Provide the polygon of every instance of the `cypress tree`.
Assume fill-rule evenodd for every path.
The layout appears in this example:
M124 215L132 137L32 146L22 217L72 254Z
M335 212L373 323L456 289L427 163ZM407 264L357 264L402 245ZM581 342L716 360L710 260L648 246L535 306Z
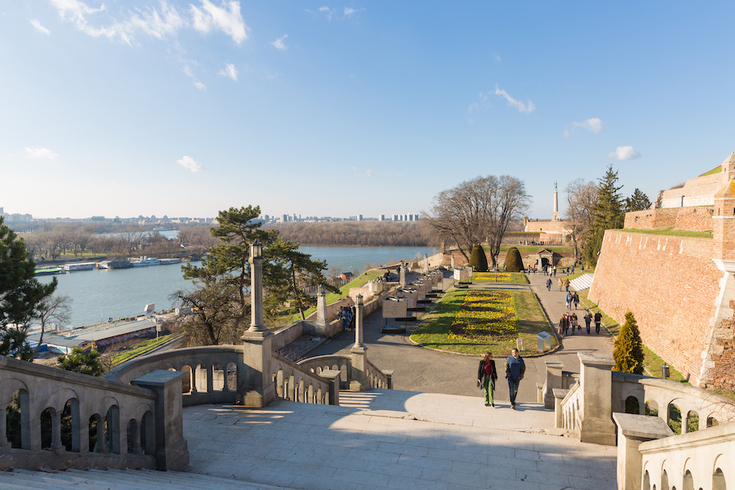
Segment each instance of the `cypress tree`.
M524 268L521 256L519 250L515 247L511 247L508 251L506 256L505 263L505 268L507 272L521 272Z
M636 321L632 312L628 311L625 315L625 321L616 340L613 355L616 364L614 370L619 372L637 374L643 374L644 369L643 365L644 355L640 333Z
M484 250L481 245L474 245L470 256L469 265L474 267L475 272L488 272L488 267L487 258Z

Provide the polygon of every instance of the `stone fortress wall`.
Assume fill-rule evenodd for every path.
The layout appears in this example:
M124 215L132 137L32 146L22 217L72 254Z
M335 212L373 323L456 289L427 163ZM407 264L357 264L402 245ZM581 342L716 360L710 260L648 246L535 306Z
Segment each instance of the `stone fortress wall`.
M733 184L735 177L735 152L722 163L720 172L708 176L691 179L682 187L665 191L659 195L659 208L626 214L625 229L666 229L713 232L713 238L637 233L624 230L608 230L605 235L589 298L622 325L626 311L633 312L639 325L643 342L698 386L716 389L735 390L735 347L732 342L735 322L735 216ZM679 195L678 208L673 200L674 194Z

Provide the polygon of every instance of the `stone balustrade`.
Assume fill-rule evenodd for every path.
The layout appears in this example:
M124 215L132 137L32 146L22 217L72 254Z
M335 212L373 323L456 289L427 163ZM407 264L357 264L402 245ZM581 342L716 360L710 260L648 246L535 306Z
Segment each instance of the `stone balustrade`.
M180 470L188 466L188 449L182 435L181 373L157 371L130 380L133 385L38 365L0 356L0 408L5 415L9 405L19 412L19 425L13 424L12 431L20 431L19 443L15 447L8 439L7 417L0 417L0 470L11 467L34 469L41 467L52 469L70 467L99 468L116 468L135 467ZM50 437L45 435L44 428L50 425ZM62 440L62 424L65 429L66 442Z
M329 373L329 379L319 375L290 360L273 353L270 365L277 397L287 400L296 402L322 404L338 404L339 378L339 373Z
M352 357L346 356L326 355L303 360L298 362L301 367L319 375L326 370L334 370L340 373L340 381L342 388L349 389L352 378ZM387 389L392 389L392 370L383 371L378 368L368 360L366 360L367 372L366 388Z

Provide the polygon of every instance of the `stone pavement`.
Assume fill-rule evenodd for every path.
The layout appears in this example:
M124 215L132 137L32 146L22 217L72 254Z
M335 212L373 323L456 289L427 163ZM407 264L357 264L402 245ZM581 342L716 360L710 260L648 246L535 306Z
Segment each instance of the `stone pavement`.
M408 335L390 335L381 333L382 310L378 310L365 317L364 341L368 348L367 355L371 362L381 369L393 369L394 389L420 392L439 393L481 397L483 392L476 387L476 379L479 357L456 355L438 352L416 346L408 340ZM562 340L562 348L555 353L535 358L525 357L527 368L526 375L520 386L518 400L524 402L536 402L536 383L543 383L545 379L545 360L562 362L566 371L580 372L577 352L602 352L611 354L613 346L607 333L588 336L583 328L583 334L570 336ZM497 285L505 289L533 290L537 295L556 327L561 314L566 311L564 301L566 292L560 292L553 286L551 292L546 290L545 283L547 277L542 274L530 274L530 285ZM342 332L315 350L309 353L309 357L321 355L348 355L354 341L354 332ZM508 400L508 385L501 376L496 386L496 399ZM494 352L496 363L501 370L508 353ZM411 331L419 322L405 324ZM525 346L535 350L536 346Z
M256 410L233 405L205 405L184 408L184 430L189 446L191 463L188 472L293 488L316 489L460 489L479 488L536 490L585 489L604 490L616 488L616 448L586 444L562 435L549 435L538 426L547 426L550 414L533 405L521 405L520 411L486 408L477 398L386 390L374 390L367 393L341 393L347 406L310 405L278 400L265 408Z

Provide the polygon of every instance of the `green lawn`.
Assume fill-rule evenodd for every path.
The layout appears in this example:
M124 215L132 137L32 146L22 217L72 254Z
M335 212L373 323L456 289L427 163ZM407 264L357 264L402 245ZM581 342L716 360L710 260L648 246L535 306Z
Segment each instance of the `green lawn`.
M636 233L656 235L682 236L689 237L693 237L712 238L713 234L712 230L708 230L700 232L680 230L676 230L672 227L666 227L668 228L650 229L624 229L621 231Z
M171 341L180 336L180 334L171 334L169 335L159 336L159 339L151 339L140 342L130 349L122 352L114 356L112 360L112 367L123 363L135 357L143 355L168 342Z
M505 357L516 344L514 340L506 341L459 339L449 337L448 333L457 313L463 304L467 290L453 289L444 295L441 301L432 312L425 317L417 331L410 336L412 340L426 347L459 353L480 355L487 351L491 351L498 357ZM527 356L536 355L536 335L543 330L551 334L550 328L536 297L534 293L512 291L516 317L516 327L519 331L525 350L521 353ZM552 339L552 348L557 345L556 339Z

